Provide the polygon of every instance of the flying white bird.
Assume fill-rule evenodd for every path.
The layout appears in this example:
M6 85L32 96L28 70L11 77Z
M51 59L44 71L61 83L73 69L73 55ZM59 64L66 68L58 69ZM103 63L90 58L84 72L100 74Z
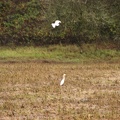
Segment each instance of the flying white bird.
M53 23L51 24L54 29L55 27L60 25L61 21L60 20L56 20L55 23Z
M61 87L64 83L66 74L63 74L63 78L60 83Z

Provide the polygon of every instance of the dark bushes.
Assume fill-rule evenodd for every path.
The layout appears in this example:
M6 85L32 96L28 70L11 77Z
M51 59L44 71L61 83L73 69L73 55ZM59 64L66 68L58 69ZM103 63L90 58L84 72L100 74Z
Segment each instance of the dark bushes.
M59 0L51 0L47 1L33 0L2 0L0 3L0 44L3 45L11 44L22 45L34 45L53 44L57 44L61 43L66 44L80 44L83 42L92 42L104 40L109 40L113 42L113 43L117 43L117 44L119 48L120 42L120 21L119 23L120 15L119 0L112 1L104 0L97 0L99 1L93 0L84 2L83 0L65 0L67 1ZM62 21L62 23L59 28L54 29L51 27L51 23L58 19Z

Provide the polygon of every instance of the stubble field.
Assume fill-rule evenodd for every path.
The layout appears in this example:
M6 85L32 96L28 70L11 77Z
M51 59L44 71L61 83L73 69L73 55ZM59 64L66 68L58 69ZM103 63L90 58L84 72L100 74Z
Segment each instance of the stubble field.
M46 63L42 62L21 62L9 63L11 62L3 63L1 61L0 66L0 120L119 120L120 118L120 114L119 116L120 110L120 63L104 63L106 62L98 63L58 63L50 62ZM65 84L62 86L59 85L61 79L64 72L66 75Z

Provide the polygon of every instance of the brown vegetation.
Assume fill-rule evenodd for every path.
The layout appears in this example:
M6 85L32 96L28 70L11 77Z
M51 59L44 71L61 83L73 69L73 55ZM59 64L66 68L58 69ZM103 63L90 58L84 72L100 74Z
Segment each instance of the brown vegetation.
M120 108L120 63L100 63L92 64L94 63L81 64L75 63L77 64L71 63L73 64L65 63L48 63L28 62L23 63L0 63L0 120L24 120L22 119L29 120L63 120L119 120L120 118L119 114ZM59 83L63 73L67 74L64 86L60 86Z

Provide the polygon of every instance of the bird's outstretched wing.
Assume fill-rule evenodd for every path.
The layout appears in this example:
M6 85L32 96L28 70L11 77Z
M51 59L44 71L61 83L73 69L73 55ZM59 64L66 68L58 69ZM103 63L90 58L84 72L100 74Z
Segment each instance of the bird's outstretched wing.
M60 20L56 20L55 23L56 24L58 24L62 22Z

